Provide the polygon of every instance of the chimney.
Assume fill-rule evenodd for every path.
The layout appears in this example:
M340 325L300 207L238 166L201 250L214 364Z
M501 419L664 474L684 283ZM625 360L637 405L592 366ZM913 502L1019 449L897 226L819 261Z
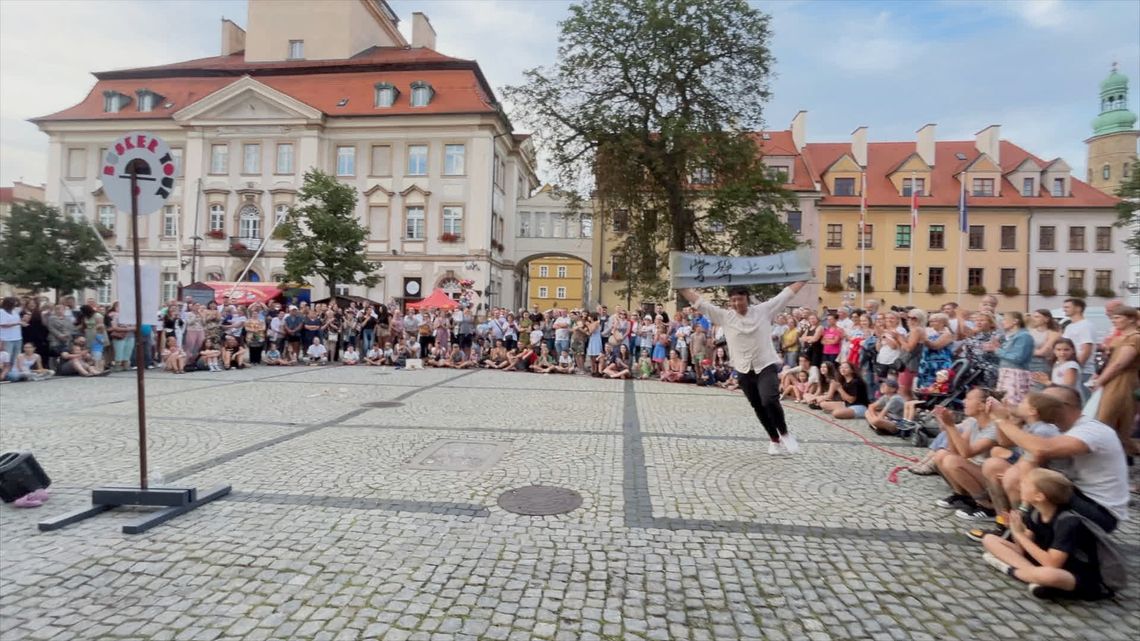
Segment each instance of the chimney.
M851 152L857 164L866 169L867 163L867 136L868 126L860 126L851 133Z
M414 12L412 15L412 41L411 46L414 48L426 48L436 50L436 33L427 16L421 12Z
M936 125L932 123L922 126L917 132L917 138L916 151L923 161L928 165L933 167L935 163L935 137Z
M803 151L806 141L806 121L807 111L801 110L793 118L791 124L791 131L793 139L797 152Z
M221 56L227 56L245 50L245 40L246 32L231 20L223 18L221 26Z
M1000 125L990 125L975 134L975 146L978 151L987 155L992 159L994 163L1000 166Z

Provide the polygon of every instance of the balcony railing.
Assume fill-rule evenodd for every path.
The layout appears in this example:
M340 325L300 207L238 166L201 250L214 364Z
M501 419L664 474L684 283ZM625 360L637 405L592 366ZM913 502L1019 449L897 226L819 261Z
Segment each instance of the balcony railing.
M261 247L262 239L258 237L235 237L231 236L229 239L229 254L236 256L251 256Z

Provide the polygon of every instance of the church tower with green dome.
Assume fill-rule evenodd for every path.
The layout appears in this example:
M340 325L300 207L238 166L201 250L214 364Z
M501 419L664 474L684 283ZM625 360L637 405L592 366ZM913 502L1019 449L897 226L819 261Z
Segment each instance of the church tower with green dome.
M1085 141L1088 146L1088 183L1106 193L1114 194L1123 180L1131 175L1132 165L1137 160L1137 142L1140 137L1140 130L1136 130L1137 115L1127 109L1128 78L1117 70L1117 66L1114 62L1109 75L1100 85L1100 114L1092 121L1093 135Z

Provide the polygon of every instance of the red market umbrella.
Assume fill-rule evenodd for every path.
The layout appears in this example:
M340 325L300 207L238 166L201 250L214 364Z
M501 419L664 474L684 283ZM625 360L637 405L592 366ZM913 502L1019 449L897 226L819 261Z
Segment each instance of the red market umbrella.
M447 293L440 289L436 289L426 298L416 302L408 303L407 307L413 309L432 309L455 310L458 306L458 302L452 299Z
M231 282L208 281L203 283L213 289L215 294L215 301L219 304L247 305L255 303L264 303L275 298L281 294L282 290L274 283L242 282L237 283Z

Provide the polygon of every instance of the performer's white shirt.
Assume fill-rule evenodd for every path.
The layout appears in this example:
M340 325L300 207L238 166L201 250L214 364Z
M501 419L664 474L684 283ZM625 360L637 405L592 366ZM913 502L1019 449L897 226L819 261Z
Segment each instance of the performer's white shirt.
M759 372L767 366L782 362L771 341L773 317L785 307L794 294L790 287L786 287L777 296L758 304L749 306L747 314L742 315L731 309L723 309L700 298L694 306L700 312L724 329L731 363L735 370L742 373Z

